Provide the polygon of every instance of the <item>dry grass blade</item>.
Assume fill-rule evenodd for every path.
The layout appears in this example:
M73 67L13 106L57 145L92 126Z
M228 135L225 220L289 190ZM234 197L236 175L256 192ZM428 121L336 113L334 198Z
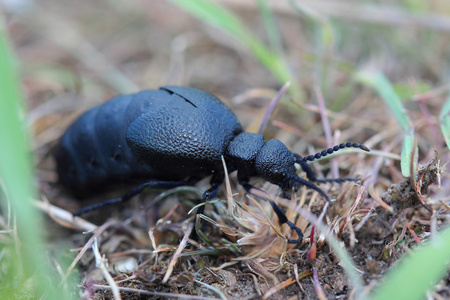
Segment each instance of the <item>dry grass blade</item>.
M94 234L89 240L83 247L69 267L65 275L64 280L65 281L66 281L73 269L84 254L91 247L94 242L94 240L100 236L107 228L117 223L115 222L107 222L102 225L102 226L98 227Z
M402 9L393 5L375 5L367 3L358 4L350 2L348 3L337 0L290 0L298 5L302 5L306 9L317 12L326 16L336 17L342 20L346 20L357 21L361 23L373 23L383 25L413 27L424 27L437 30L444 32L450 31L450 20L447 15L443 14L430 12L416 13L413 11ZM296 14L290 3L283 1L270 1L270 9L287 14ZM253 7L252 1L230 0L219 0L222 2L241 8Z
M40 209L48 214L54 221L63 226L69 228L80 230L87 232L93 231L99 227L79 217L73 217L72 213L68 212L68 211L51 204L43 201L36 200L32 203Z
M107 269L107 259L103 256L105 255L102 256L99 251L97 242L97 238L95 238L92 247L96 260L96 265L101 271L104 277L109 284L110 287L115 299L117 300L121 300L122 299L117 285L116 283Z
M209 300L214 299L216 298L205 297L193 295L182 294L168 293L157 291L151 291L139 289L129 288L123 287L119 287L118 289L123 292L140 295L149 295L154 296L165 297L169 299L172 298L184 299L201 300ZM92 287L97 290L111 290L111 286L99 285L96 284Z
M319 281L317 269L316 267L313 267L313 279L312 279L316 293L317 297L321 300L327 300L327 298Z
M183 250L186 246L193 229L193 224L191 223L190 222L184 236L177 249L168 266L167 271L163 279L162 283L165 284L169 279L173 271L175 265L180 257Z
M290 82L286 82L278 92L277 94L272 100L269 104L265 112L258 131L258 134L264 134L264 132L266 128L270 118L273 114L277 106L286 92L290 85Z
M394 211L394 209L389 205L385 202L384 202L378 193L373 186L374 185L370 185L369 188L369 193L372 198L383 208L391 213L395 212Z
M297 281L293 278L288 278L288 279L282 282L268 290L263 296L262 299L267 299L277 292L287 287L296 282Z
M235 208L235 205L232 192L231 187L228 170L226 164L225 160L223 156L221 156L222 163L224 171L225 177L225 183L227 194L228 213L231 215L232 215Z
M319 87L315 87L314 91L315 90L317 101L319 105L319 110L321 119L323 126L327 147L332 147L333 145L332 139L332 135L330 123L326 113L326 107L322 92ZM333 160L331 167L331 171L333 175L334 178L340 177L338 175L338 169L337 162Z
M219 295L221 299L226 300L227 300L227 298L221 291L214 287L210 285L195 279L194 278L194 282L195 282L213 291Z

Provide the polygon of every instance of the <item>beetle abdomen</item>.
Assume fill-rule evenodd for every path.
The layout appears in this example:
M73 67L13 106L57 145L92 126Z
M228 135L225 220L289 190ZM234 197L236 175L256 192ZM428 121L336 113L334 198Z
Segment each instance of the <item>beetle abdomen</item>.
M101 186L110 181L122 181L130 178L133 173L150 172L152 171L138 163L136 158L130 150L125 141L125 133L126 121L124 112L130 104L132 96L126 95L117 97L86 112L68 128L62 138L56 153L57 170L60 180L64 185L81 194L87 189L101 189Z

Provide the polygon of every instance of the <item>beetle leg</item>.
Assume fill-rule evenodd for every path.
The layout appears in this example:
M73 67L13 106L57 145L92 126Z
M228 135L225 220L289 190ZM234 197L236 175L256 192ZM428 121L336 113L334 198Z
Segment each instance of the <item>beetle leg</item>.
M271 204L273 211L277 214L279 221L280 225L285 223L289 226L291 230L296 231L297 235L298 235L298 239L287 239L287 242L291 244L298 244L302 241L303 237L303 234L300 228L298 228L295 224L288 220L287 216L286 215L278 205L273 201L269 200L270 205Z
M210 188L203 193L202 198L200 202L200 204L202 204L214 198L217 194L221 183L214 183L216 184L212 184L211 188ZM201 205L197 210L197 214L203 214L205 207L205 205Z
M202 198L200 202L200 204L204 204L204 205L200 205L197 210L196 215L205 213L204 212L205 208L205 203L211 199L213 199L217 194L220 186L223 180L224 179L220 177L224 175L219 174L215 174L211 180L211 187L203 193ZM202 231L206 230L207 222L202 221L201 224L201 231ZM196 230L192 232L195 238L195 233L197 229Z
M303 185L307 187L315 190L323 197L329 202L331 202L331 201L327 194L321 189L312 182L304 179L297 176L291 179L296 183Z
M297 153L293 153L293 154L296 159L296 163L298 163L304 172L305 172L308 179L308 180L313 182L317 180L316 176L314 172L310 166L308 165L306 160L302 160L304 159L299 155Z
M165 181L151 180L144 183L132 189L120 197L100 202L83 208L74 213L73 212L73 216L79 216L88 212L96 210L100 208L118 203L126 202L135 196L141 193L146 189L169 189L180 186L187 185L189 184L184 181Z
M282 193L283 197L289 200L291 200L291 197L289 193L288 192L288 191L283 190ZM295 189L297 190L297 186Z
M277 214L279 221L280 225L284 224L285 222L290 228L290 229L296 232L298 236L298 239L287 239L287 242L291 244L298 244L302 241L303 237L303 234L300 228L298 228L295 224L288 220L287 216L286 215L282 210L276 203L272 201L252 193L251 191L252 189L256 189L261 190L246 182L239 181L240 185L241 184L246 192L256 197L265 201L269 201L272 207L273 211Z

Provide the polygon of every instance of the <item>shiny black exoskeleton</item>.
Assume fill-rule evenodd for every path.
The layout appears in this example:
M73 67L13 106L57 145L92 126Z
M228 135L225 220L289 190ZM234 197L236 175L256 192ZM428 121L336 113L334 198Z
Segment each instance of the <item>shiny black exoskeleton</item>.
M230 173L237 170L239 182L249 194L253 188L249 183L249 178L258 176L280 187L287 198L288 192L304 185L317 191L329 201L329 197L312 182L355 180L353 178L317 179L307 162L325 156L345 147L356 147L369 152L367 147L357 143L345 143L304 158L290 151L283 143L275 139L265 142L262 135L244 132L235 115L215 96L195 88L167 86L156 90L146 90L135 94L118 96L103 104L93 108L84 114L69 127L62 138L55 155L60 182L76 194L83 195L96 191L117 182L140 182L138 186L121 197L88 207L76 213L76 215L107 205L128 200L148 188L169 188L189 184L212 174L211 187L203 195L203 202L215 196L224 178L224 173L221 159L223 155ZM289 221L279 207L271 200L271 205L278 216L281 224L286 223L300 236L295 240L287 240L291 243L299 243L303 236L299 228ZM296 173L295 164L299 164L306 173L309 181L299 177Z

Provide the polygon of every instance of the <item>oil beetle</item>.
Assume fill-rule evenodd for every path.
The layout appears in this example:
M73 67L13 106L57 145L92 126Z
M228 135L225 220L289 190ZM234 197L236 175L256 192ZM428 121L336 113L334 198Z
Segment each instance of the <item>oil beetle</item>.
M313 182L341 182L355 178L318 179L307 162L320 158L346 147L354 147L369 151L367 147L358 143L344 143L310 156L304 157L292 152L279 140L273 139L266 142L262 135L244 132L237 118L218 98L199 89L188 87L165 86L157 90L145 90L135 94L118 96L103 104L93 108L82 115L68 128L62 137L55 154L56 163L60 182L74 193L79 195L91 193L117 182L134 182L139 184L121 197L89 206L75 213L77 215L111 204L126 201L146 189L166 189L178 186L189 185L212 174L211 187L203 194L202 203L215 197L224 178L221 156L225 158L229 172L237 171L238 181L249 194L254 187L249 182L250 178L258 176L280 187L285 197L289 198L288 192L303 185L315 190L330 202L329 196ZM298 234L298 239L288 239L288 243L301 243L303 236L302 231L290 221L276 203L270 201L272 207L279 219L281 225L285 223ZM296 173L295 163L299 165L306 174L308 180L299 177ZM202 213L205 207L201 205L197 213Z

